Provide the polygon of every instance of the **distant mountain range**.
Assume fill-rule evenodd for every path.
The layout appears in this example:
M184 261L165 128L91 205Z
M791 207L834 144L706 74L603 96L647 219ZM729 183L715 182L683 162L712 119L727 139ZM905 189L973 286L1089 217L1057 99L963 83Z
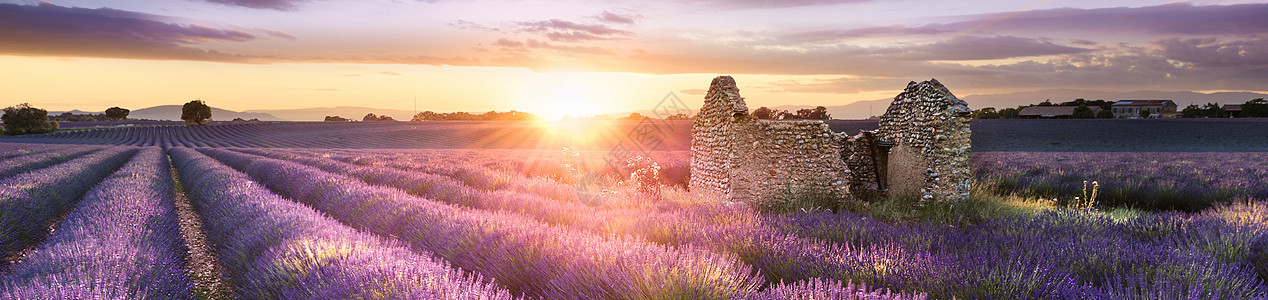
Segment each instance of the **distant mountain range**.
M985 94L960 97L973 109L992 107L999 109L1034 104L1049 100L1055 103L1070 101L1080 98L1091 100L1103 99L1111 101L1133 99L1144 99L1173 100L1181 108L1193 104L1217 103L1222 104L1239 104L1257 98L1268 98L1268 94L1241 92L1221 92L1213 93L1148 91L1114 92L1069 89L1051 89L1037 91L1002 94ZM840 106L825 106L832 117L836 119L864 119L870 116L883 114L893 99L874 100L862 101ZM805 105L785 105L772 108L791 111L816 107Z
M128 117L135 119L168 120L180 120L182 105L164 105L140 109L131 110ZM212 120L219 121L229 121L237 118L241 118L246 120L257 119L264 121L288 121L285 119L279 118L269 114L263 113L240 112L211 107Z

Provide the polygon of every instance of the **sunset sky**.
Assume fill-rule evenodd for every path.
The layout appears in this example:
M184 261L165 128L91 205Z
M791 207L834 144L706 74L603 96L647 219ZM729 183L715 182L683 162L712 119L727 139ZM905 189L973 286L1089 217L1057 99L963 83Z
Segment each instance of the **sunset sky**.
M0 106L29 102L44 109L99 111L114 105L134 109L204 99L213 106L233 110L305 108L347 105L410 110L416 97L420 110L452 111L522 110L546 115L602 113L651 109L667 92L677 92L689 105L698 106L712 76L734 75L751 107L785 105L834 105L893 97L910 81L937 78L959 96L1066 88L1098 90L1221 91L1268 91L1268 4L1248 1L1075 1L757 0L541 1L483 0L202 0L72 1L0 1Z

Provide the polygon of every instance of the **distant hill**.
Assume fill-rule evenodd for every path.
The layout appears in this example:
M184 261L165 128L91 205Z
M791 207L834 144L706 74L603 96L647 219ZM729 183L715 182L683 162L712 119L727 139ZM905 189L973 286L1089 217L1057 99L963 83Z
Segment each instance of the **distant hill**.
M367 113L373 113L376 115L387 115L399 121L409 121L414 115L412 111L361 107L339 106L341 107L326 107L295 109L267 110L247 110L248 113L259 113L266 114L293 121L323 121L325 116L338 116L349 119L360 121Z
M182 105L165 105L133 110L129 113L128 118L137 119L166 120L180 120ZM287 119L279 118L273 115L265 113L247 112L240 112L211 107L212 120L219 121L229 121L235 118L241 118L247 120L254 119L258 119L262 121L288 121Z

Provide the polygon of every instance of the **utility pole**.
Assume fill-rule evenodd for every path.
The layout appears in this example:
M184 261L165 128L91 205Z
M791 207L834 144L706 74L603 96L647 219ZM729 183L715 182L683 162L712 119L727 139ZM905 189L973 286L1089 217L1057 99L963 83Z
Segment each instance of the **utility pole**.
M414 103L413 116L411 116L411 120L412 119L414 115L415 117L417 114L417 100L415 96L414 99Z

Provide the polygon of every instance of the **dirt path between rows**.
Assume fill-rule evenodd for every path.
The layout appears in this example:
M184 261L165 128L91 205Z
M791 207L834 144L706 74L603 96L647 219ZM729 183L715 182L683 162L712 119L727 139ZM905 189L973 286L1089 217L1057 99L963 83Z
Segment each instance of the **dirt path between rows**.
M200 299L233 299L232 290L223 280L225 271L212 250L210 242L206 239L201 218L197 213L185 193L175 167L169 163L169 172L173 180L175 189L175 204L180 220L180 229L189 253L186 263L186 268L194 286L193 293Z

